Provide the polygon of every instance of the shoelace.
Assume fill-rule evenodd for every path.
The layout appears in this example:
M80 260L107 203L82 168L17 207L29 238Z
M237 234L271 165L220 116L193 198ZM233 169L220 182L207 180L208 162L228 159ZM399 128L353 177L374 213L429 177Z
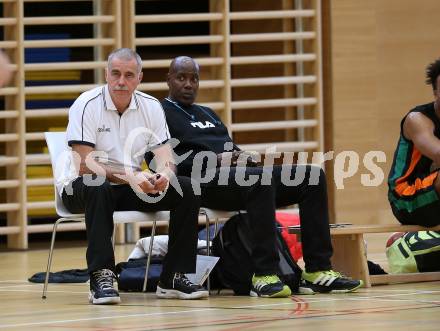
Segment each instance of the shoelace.
M334 276L334 277L341 278L342 276L342 274L338 272L331 270L326 271L322 272L327 275Z
M273 275L267 275L263 276L257 276L258 280L257 282L263 282L261 283L271 284L276 283L280 281L278 277L279 276Z
M339 278L352 279L352 278L345 275L339 272L333 271L335 270L327 270L329 271L324 271L324 273L329 275L332 276Z
M92 273L95 278L96 276L96 281L99 288L103 290L108 289L113 289L113 279L117 279L115 275L111 270L107 269L101 269L103 270L99 270Z
M175 280L179 279L187 286L193 286L196 285L192 283L184 274L180 273L176 273L174 278Z

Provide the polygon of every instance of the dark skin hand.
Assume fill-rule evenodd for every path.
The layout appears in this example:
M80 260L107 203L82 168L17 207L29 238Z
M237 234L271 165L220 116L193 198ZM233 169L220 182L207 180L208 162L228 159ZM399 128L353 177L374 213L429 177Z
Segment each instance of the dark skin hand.
M233 151L229 152L224 152L217 155L217 165L221 167L223 161L227 163L229 162L226 160L230 160L230 164L232 166L241 166L254 167L258 165L258 161L256 159L255 155L252 154L244 151ZM226 166L229 165L229 164L225 164Z

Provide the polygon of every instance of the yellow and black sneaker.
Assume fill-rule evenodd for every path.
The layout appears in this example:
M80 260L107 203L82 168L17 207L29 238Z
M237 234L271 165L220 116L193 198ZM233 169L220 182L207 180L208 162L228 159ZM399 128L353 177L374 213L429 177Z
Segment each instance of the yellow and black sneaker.
M321 271L309 273L305 271L302 272L302 279L299 288L298 292L301 294L330 293L345 293L352 292L363 286L363 280L354 280L350 278L344 276L340 273L332 270L328 270L326 271Z
M252 285L250 293L250 296L257 297L279 298L283 298L287 297L291 295L291 291L289 287L282 282L277 275L273 275L257 276L254 275L252 278Z

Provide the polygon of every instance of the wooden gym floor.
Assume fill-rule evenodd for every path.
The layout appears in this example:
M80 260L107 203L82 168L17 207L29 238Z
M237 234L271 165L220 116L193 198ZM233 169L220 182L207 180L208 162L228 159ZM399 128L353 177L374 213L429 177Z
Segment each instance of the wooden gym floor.
M230 292L214 294L207 300L184 301L178 300L158 300L153 293L121 293L122 304L117 306L94 306L87 303L88 284L49 284L48 299L41 300L42 285L26 282L29 276L44 269L47 257L47 247L23 252L0 252L0 329L9 330L189 330L199 329L204 330L323 330L438 330L440 323L440 282L378 286L367 289L363 289L351 294L302 296L294 296L284 299L266 299L246 297L233 297ZM55 252L53 270L85 268L84 247L57 248ZM383 252L383 237L368 239L369 259L379 263L386 268L386 260ZM116 261L124 260L134 245L116 246Z

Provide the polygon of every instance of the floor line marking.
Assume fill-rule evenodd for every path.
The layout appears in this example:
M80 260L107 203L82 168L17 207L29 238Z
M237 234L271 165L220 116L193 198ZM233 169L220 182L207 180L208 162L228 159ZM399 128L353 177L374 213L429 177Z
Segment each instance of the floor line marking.
M117 315L101 317L87 318L72 319L51 321L41 322L23 323L3 325L0 325L0 330L1 328L22 327L29 326L46 325L62 323L80 322L87 321L92 321L112 319L122 318L139 317L158 316L178 314L182 314L199 312L220 310L217 308L213 309L209 308L205 309L197 309L182 311L163 312L157 313L128 314L124 315Z

